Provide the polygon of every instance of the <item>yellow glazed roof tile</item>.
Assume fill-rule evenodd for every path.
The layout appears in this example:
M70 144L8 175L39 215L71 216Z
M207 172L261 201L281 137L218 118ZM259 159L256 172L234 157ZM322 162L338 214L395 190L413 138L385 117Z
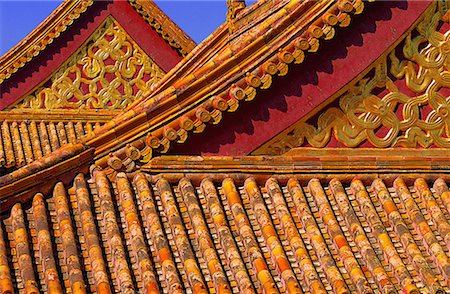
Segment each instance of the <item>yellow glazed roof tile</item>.
M244 176L216 171L214 178L200 174L177 175L170 172L154 173L139 172L133 174L119 173L113 178L97 167L92 167L92 176L79 174L68 184L57 183L48 194L36 193L31 201L15 205L3 214L0 250L4 255L0 284L1 290L58 290L85 293L111 291L117 293L166 291L181 292L251 293L255 292L369 293L373 292L394 293L402 292L415 293L448 291L449 268L448 245L450 238L448 202L448 179L425 173L403 173L381 178L364 172L351 179L339 175L327 180L319 174L296 173L285 176L274 171L263 178L257 173Z

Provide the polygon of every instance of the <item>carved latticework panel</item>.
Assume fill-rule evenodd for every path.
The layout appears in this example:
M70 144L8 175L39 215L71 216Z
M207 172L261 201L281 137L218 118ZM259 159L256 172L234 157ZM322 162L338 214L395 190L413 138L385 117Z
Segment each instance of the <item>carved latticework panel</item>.
M140 96L148 94L165 73L131 38L126 32L112 17L108 17L105 21L86 43L69 59L67 63L54 74L49 81L8 109L11 109L104 109L122 109Z
M320 148L330 146L330 142L334 141L347 147L356 147L361 146L382 148L391 147L439 147L450 148L450 33L440 11L442 3L435 2L415 28L395 49L389 52L376 63L371 71L352 86L339 98L337 103L327 107L314 117L297 123L290 129L255 152L259 154L281 154L294 147L308 146Z

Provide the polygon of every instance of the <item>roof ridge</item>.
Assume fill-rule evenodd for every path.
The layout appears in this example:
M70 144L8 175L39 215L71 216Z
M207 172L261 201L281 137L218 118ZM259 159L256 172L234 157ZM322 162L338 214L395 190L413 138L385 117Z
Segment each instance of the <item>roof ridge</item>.
M203 132L207 122L217 123L221 120L223 111L235 111L241 102L253 100L258 88L263 89L270 87L273 75L285 76L291 63L301 64L308 52L316 52L319 47L319 39L331 39L334 35L334 26L349 26L351 13L360 14L365 6L361 0L357 0L353 4L347 1L328 2L306 1L290 1L269 18L263 27L249 28L253 35L245 34L240 42L235 44L228 42L226 47L220 44L220 51L213 47L212 51L219 52L212 58L190 67L182 74L173 70L166 75L150 96L132 104L126 111L95 131L91 138L85 138L87 144L98 146L109 139L121 137L122 142L127 141L120 129L127 129L126 136L136 138L148 134L147 143L152 142L145 147L145 137L134 146L149 155L154 148L165 154L174 139L183 143L190 132ZM155 122L151 124L151 129L139 134L130 132L129 126L138 124L151 118L153 113ZM193 62L198 60L194 57L201 51L201 44L190 57ZM282 35L281 31L290 25L289 36ZM176 69L180 68L189 61L185 58ZM169 122L164 120L175 116L179 119ZM291 24L295 21L304 24L296 27ZM308 15L303 18L296 19L306 11ZM263 50L254 51L264 43ZM124 155L126 150L121 150L119 157ZM106 151L97 149L98 155ZM172 75L179 78L172 81ZM270 45L274 47L268 53ZM164 113L165 119L160 115Z

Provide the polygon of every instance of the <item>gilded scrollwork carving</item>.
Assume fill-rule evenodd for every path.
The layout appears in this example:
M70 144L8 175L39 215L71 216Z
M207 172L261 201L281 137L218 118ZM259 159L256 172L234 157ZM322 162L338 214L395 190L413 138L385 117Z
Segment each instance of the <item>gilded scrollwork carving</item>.
M395 147L418 147L427 148L432 146L450 148L450 98L447 90L450 86L450 31L444 32L439 31L444 19L442 6L446 2L435 2L433 9L429 10L417 26L398 47L381 59L368 74L351 87L339 99L339 105L326 108L316 119L298 122L290 131L257 151L257 153L280 154L294 147L308 146L320 148L327 146L333 137L340 143L348 147L356 147L366 142L372 146L380 148Z
M164 74L162 70L130 37L113 18L109 17L84 46L69 59L68 63L59 70L52 76L51 83L34 91L11 108L54 109L122 109L136 99L152 90L152 86L161 79Z

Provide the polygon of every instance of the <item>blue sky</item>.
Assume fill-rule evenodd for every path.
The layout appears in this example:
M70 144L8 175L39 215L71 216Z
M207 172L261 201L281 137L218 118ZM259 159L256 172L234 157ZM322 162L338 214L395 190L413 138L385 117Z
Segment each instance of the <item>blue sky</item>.
M35 0L29 0L25 1L17 0L0 0L0 55L2 55L20 41L51 13L62 1L53 0L49 1ZM190 36L198 43L199 43L217 28L225 20L227 8L225 0L205 1L177 0L160 0L155 1L162 10Z

